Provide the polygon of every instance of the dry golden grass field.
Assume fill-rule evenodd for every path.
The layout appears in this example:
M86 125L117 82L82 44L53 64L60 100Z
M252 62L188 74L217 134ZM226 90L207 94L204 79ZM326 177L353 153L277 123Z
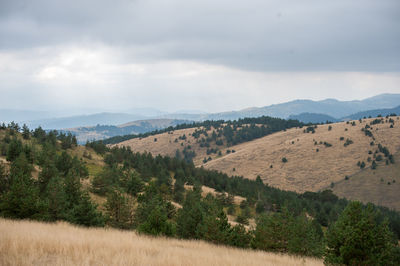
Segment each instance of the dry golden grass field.
M344 122L327 125L319 125L314 134L308 133L303 133L303 129L293 129L277 133L249 142L235 146L236 153L227 155L221 158L208 162L204 167L221 171L231 174L242 175L253 180L259 174L264 182L278 188L300 192L309 191L316 191L328 187L331 183L343 180L346 175L351 175L359 172L361 167L357 166L357 161L364 161L368 167L372 164L367 162L367 158L373 156L368 154L370 150L374 152L377 148L378 143L389 148L391 153L395 153L400 150L400 123L397 119L393 129L388 123L373 125L373 133L376 139L374 147L369 144L373 140L360 130L373 119L366 119L361 124L357 120L355 126ZM345 147L344 144L347 139L351 139L354 143ZM330 148L321 143L326 142L333 145ZM287 158L287 163L282 162L283 157ZM341 136L345 140L340 140ZM329 125L332 129L328 130Z
M195 138L191 135L195 130L195 128L188 128L160 134L143 138L137 138L125 141L116 145L121 146L130 146L134 152L149 152L155 155L159 154L164 155L175 156L177 150L182 151L186 146L190 145L196 153L196 157L193 162L197 165L201 164L204 157L210 156L206 154L206 148L200 148L199 144L197 143ZM178 139L184 135L186 136L186 140ZM211 130L207 132L211 132Z
M365 135L361 129L375 118L363 119L361 123L356 119L354 124L343 122L327 125L320 125L315 129L315 133L304 133L304 128L295 128L266 136L262 138L230 147L237 152L226 154L227 147L220 147L223 156L212 155L212 160L204 164L201 159L209 155L205 154L206 148L200 148L195 139L190 135L195 129L176 130L171 134L165 133L141 139L134 139L123 142L117 145L131 146L132 150L141 152L148 151L154 155L158 154L174 156L177 149L182 149L187 145L191 145L196 154L194 162L197 166L204 166L205 168L219 170L230 175L241 175L247 178L254 179L259 175L265 183L278 188L300 192L311 191L317 191L328 188L334 183L344 180L346 176L351 176L368 170L361 170L357 163L364 160L367 169L372 163L367 161L372 156L369 151L375 152L379 143L385 146L394 154L400 151L400 123L398 117L394 117L395 122L392 129L389 123L373 124L371 131L375 138L373 147L369 144L373 139ZM392 199L382 200L372 198L371 202L394 206L385 204ZM377 173L386 167L384 161L378 163ZM350 187L346 193L345 189L341 194L337 189L338 195L345 196L351 191ZM344 144L348 138L354 142L345 148ZM175 141L175 139L185 134L188 139ZM400 161L390 167L397 168ZM326 148L324 141L332 145ZM286 163L281 162L283 157L287 159ZM363 192L368 199L368 190ZM353 193L355 199L361 199L357 195ZM381 189L373 193L383 193ZM333 127L328 130L329 126Z
M375 170L369 168L358 172L348 177L348 180L344 179L335 184L332 189L336 195L353 200L359 200L365 203L369 202L395 209L400 212L400 152L394 155L396 163L379 167Z
M110 229L90 229L77 227L64 223L50 224L27 221L15 221L0 219L0 265L144 265L148 266L155 265L205 265L209 266L218 265L307 265L324 265L321 260L249 250L245 250L213 245L200 241L192 241L162 238L154 238L138 235L131 231L121 231Z

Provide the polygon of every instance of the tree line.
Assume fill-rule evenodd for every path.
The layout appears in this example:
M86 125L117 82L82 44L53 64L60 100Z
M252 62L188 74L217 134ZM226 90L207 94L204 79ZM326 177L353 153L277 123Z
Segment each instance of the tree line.
M232 144L232 145L257 138L282 130L294 127L301 127L305 125L297 120L287 120L265 116L254 118L245 118L231 121L217 120L209 120L201 122L185 123L163 129L141 134L130 134L122 136L111 137L102 141L105 144L114 144L134 138L142 138L176 130L191 128L199 128L203 127L207 130L214 128L223 128L222 133L226 138L228 142Z

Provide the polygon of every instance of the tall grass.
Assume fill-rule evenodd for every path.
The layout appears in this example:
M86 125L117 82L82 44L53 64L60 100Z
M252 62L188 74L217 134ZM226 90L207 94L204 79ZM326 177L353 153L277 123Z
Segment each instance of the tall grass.
M0 219L0 265L150 265L239 265L322 265L322 261L316 259L295 257L281 254L268 253L259 251L244 250L209 244L202 241L191 241L161 238L154 238L138 235L133 232L99 228L82 228L63 223L50 224L28 221L16 221Z

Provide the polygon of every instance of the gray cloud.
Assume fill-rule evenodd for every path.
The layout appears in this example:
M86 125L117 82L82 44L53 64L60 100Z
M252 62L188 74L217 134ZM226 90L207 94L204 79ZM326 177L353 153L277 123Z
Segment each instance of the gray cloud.
M253 106L262 106L302 98L314 99L335 98L343 100L359 99L382 93L400 93L400 1L396 0L304 0L300 1L278 0L274 1L262 0L235 1L187 0L82 0L78 1L52 0L0 0L0 105L4 108L43 110L67 114L100 111L121 111L141 107L153 107L168 111L183 109L199 109L210 112L237 109Z
M400 67L400 0L353 0L324 1L320 0L292 1L275 1L255 0L249 1L205 0L201 1L179 0L160 1L150 0L131 1L127 0L115 1L96 0L78 1L40 0L36 1L0 0L0 47L2 51L65 44L85 44L93 42L124 49L126 62L170 60L187 60L227 66L252 71L398 71Z

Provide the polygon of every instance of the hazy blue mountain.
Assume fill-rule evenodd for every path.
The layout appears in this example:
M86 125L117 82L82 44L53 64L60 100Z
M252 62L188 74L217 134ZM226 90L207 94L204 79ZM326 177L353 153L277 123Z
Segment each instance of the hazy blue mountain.
M172 126L174 126L185 123L190 123L193 121L185 120L163 119L150 119L148 120L143 120L135 121L128 123L116 126L110 125L100 125L89 127L80 127L62 130L64 132L70 132L76 136L80 144L84 143L88 140L99 140L116 136L132 134L136 134L145 133L166 128Z
M99 114L83 115L57 118L45 119L30 121L25 123L31 128L35 128L39 126L45 129L61 129L78 127L83 126L92 126L100 124L107 125L117 125L125 123L136 120L144 119L148 118L142 115L120 113L97 113Z
M234 120L239 118L250 117L269 116L283 118L288 118L292 115L298 115L304 113L311 113L327 115L337 119L359 112L367 110L387 108L392 108L398 106L400 103L400 94L383 94L362 100L346 101L341 101L334 99L328 99L319 101L307 100L296 100L284 103L271 105L263 107L254 107L236 111L223 112L210 114L170 114L163 117L180 119L201 120Z
M385 116L388 115L393 114L400 115L400 106L396 106L398 107L387 109L377 109L360 112L353 114L343 118L343 120L354 120L362 118L371 116L372 117L376 117L379 115Z
M234 120L239 118L250 117L269 116L283 118L287 118L306 113L312 114L325 115L333 118L340 119L359 112L369 110L393 108L400 105L400 94L383 94L362 100L348 101L341 101L333 99L328 99L320 101L304 100L296 100L284 103L271 105L263 107L257 107L247 108L242 110L216 113L206 113L199 111L190 110L179 113L168 113L152 108L137 108L129 110L129 113L99 113L88 115L79 115L64 117L56 117L56 114L48 112L5 110L0 110L0 121L9 122L13 120L21 124L25 122L31 128L35 128L41 126L46 129L59 129L105 125L114 126L132 121L157 118L166 119L172 119L196 121L211 120ZM301 118L302 121L327 121L322 117L317 119L316 115L312 118Z
M323 114L313 113L300 113L302 114L294 115L290 115L289 118L290 119L298 120L304 123L324 123L328 121L331 122L338 122L339 120L331 116Z
M245 109L238 112L231 112L218 114L219 118L225 115L230 118L239 117L252 117L264 115L283 118L287 118L291 115L295 115L303 113L316 113L328 115L337 118L343 117L358 112L368 110L386 108L392 108L399 105L400 101L400 94L384 94L358 101L340 101L333 99L328 99L320 101L304 100L297 100L285 103L267 106L266 107Z

